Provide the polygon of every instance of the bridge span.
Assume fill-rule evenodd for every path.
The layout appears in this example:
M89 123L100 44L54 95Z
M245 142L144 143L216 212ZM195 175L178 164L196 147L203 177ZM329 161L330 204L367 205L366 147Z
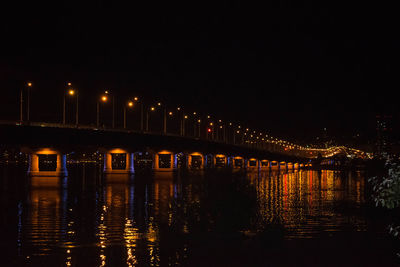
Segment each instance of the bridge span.
M134 162L138 154L147 153L152 156L152 166L155 171L172 171L177 168L177 155L184 156L185 166L192 169L202 169L208 167L230 167L234 169L261 170L297 169L309 163L311 158L316 157L316 152L309 153L270 146L236 145L218 141L170 134L164 134L118 129L103 129L87 126L70 126L62 124L36 123L23 124L16 122L2 122L0 128L1 146L6 147L15 147L29 155L29 163L28 174L35 176L66 176L68 172L66 167L67 155L72 152L89 152L98 151L104 156L104 173L134 173Z

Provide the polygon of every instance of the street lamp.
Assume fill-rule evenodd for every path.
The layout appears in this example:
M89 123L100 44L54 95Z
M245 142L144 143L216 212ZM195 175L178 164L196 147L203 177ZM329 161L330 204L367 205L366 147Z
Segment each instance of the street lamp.
M107 92L108 94L107 90L104 95L103 94L97 102L97 119L96 124L98 128L99 126L99 125L100 120L99 122L100 113L99 115L100 107L100 102L104 102L104 103L108 101Z
M76 103L75 120L75 124L78 125L79 121L79 104L78 91L72 88L71 87L72 84L70 82L68 83L67 84L68 89L69 88L67 92L68 95L72 97L76 95ZM63 124L67 123L66 122L66 94L64 94L63 97Z
M150 131L149 130L149 111L155 111L155 107L151 106L153 107L150 107L150 109L146 109L146 132Z
M27 121L29 121L30 117L30 89L33 85L32 82L28 82L24 85L26 86L20 90L20 122L24 121L23 120L23 91L25 87L27 91Z
M115 128L115 98L113 93L112 96L112 128ZM109 95L109 91L106 90L105 93L107 95Z
M181 107L177 107L177 112L180 112L181 113L180 120L180 135L183 136L184 136L184 116L183 109Z
M27 84L27 119L28 123L30 119L30 88L32 88L32 84L33 83L29 82Z
M214 131L215 133L214 128L214 124L215 123L211 122L209 124L210 127L208 132L211 132L211 140L214 140Z
M201 119L199 119L197 120L198 124L198 137L201 138Z
M127 105L124 105L124 111L123 109L124 113L123 112L124 116L124 129L126 129L126 108L129 107L127 108L132 108L134 106L134 102L133 101L129 101L125 104Z
M143 105L143 101L141 99L140 102L138 97L134 97L134 102L140 103L140 131L143 131L144 127L144 121L143 114L144 116L143 107L144 109Z
M189 119L188 118L188 115L183 115L182 120L182 136L185 136L185 120Z
M196 131L197 133L196 128L197 126L201 126L199 125L197 125L196 122L196 118L197 112L193 112L193 137L196 137ZM198 119L197 122L198 124Z

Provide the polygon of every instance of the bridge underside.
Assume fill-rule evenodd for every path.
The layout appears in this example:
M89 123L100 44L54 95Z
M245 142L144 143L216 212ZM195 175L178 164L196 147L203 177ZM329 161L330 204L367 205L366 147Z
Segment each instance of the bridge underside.
M203 155L212 154L222 154L228 157L230 156L248 158L256 158L260 159L290 162L306 162L310 159L265 151L260 149L205 140L171 135L160 135L127 131L125 132L109 130L96 130L84 128L68 128L46 127L14 125L0 125L0 136L2 146L27 147L33 149L37 148L50 147L66 153L73 151L98 151L100 147L106 150L117 148L122 148L128 151L158 151L167 150L176 153L187 151L202 153Z

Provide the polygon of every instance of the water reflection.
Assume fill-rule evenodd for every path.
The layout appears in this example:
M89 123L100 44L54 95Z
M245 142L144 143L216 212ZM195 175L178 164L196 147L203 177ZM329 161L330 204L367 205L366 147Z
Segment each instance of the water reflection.
M27 211L22 213L22 224L19 232L22 251L26 258L34 261L39 257L52 255L56 252L54 248L67 245L71 236L75 233L70 230L67 222L66 191L66 182L65 178L55 177L32 177L30 181L30 187L26 207L22 210Z
M132 175L124 174L100 176L89 169L85 171L70 172L68 183L60 178L38 177L31 179L26 198L20 202L22 212L10 213L3 212L5 216L18 216L20 222L17 234L7 241L20 245L19 259L26 263L46 263L50 265L115 266L191 265L203 257L217 257L225 254L217 249L222 245L231 254L233 242L254 236L268 230L271 225L279 225L283 231L285 240L318 238L342 231L367 231L367 219L357 213L348 213L347 208L356 209L365 202L365 181L363 172L347 173L332 171L242 172L211 171L144 174ZM259 246L264 248L267 243L276 242L268 233L267 238L260 241ZM208 254L211 249L219 252ZM85 179L82 183L82 172Z
M341 173L337 171L325 170L321 171L297 171L285 173L273 172L260 175L257 187L258 197L260 204L260 211L266 223L271 223L277 220L284 225L288 232L285 238L314 238L325 233L333 231L341 231L344 226L350 227L347 216L337 212L341 205L348 203L356 204L360 204L364 202L364 193L365 181L360 172L354 177L343 177ZM351 225L355 227L359 230L365 230L366 224L365 220L361 218L355 218ZM248 179L252 180L254 179L251 175Z

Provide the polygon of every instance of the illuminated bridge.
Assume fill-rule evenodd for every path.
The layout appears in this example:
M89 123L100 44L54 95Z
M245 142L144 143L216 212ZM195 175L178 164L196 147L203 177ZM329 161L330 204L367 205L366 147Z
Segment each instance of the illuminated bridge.
M68 82L63 94L62 117L61 123L32 122L30 118L30 100L29 96L33 83L28 82L20 92L18 121L0 121L0 138L4 147L14 147L29 155L28 175L37 176L67 176L67 156L77 152L98 154L103 162L105 173L134 173L136 164L143 161L144 155L149 155L145 162L150 162L154 171L172 171L178 168L199 169L214 167L220 168L245 169L250 171L267 170L287 170L310 166L311 159L332 157L339 154L345 156L365 158L366 154L358 150L342 147L334 147L323 149L300 146L245 127L231 122L224 122L209 115L201 116L196 112L185 110L181 107L172 108L161 102L150 104L136 97L123 102L123 122L116 120L115 103L115 95L106 90L96 98L96 123L87 127L79 122L79 92ZM141 116L134 121L140 122L136 128L129 124L128 118L134 109ZM112 112L102 113L108 103L112 103ZM104 117L112 115L112 123ZM75 111L71 119L72 106ZM158 113L158 120L152 120ZM154 125L155 121L158 126L158 131Z
M43 123L1 122L0 127L0 137L4 147L17 147L23 152L29 154L29 161L28 174L34 176L64 176L68 175L67 166L67 155L78 151L88 153L96 152L100 154L104 163L103 168L104 173L135 173L135 162L140 160L141 155L146 154L150 156L153 171L172 171L178 168L198 169L211 168L222 168L243 169L249 171L276 170L291 170L309 166L312 159L319 157L331 157L338 154L366 157L364 153L360 151L343 147L334 147L327 149L306 148L283 141L261 137L250 134L251 139L239 141L227 138L222 139L210 138L212 139L161 132L138 131L123 129L104 129L91 126Z

